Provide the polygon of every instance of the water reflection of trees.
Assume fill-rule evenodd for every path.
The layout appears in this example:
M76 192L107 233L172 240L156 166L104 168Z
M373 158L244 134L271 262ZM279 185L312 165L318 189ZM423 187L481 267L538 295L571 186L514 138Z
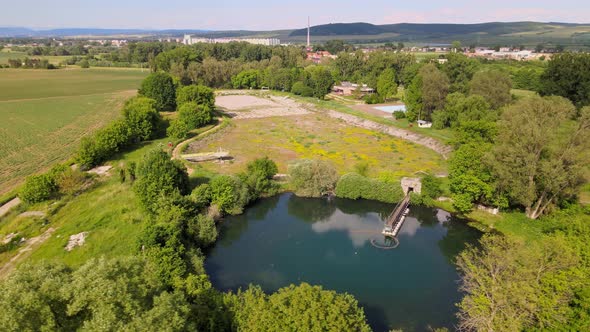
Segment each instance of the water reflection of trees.
M258 221L265 220L268 214L276 208L282 196L274 196L274 197L262 199L258 201L251 207L247 208L246 212L241 215L228 217L224 220L220 230L220 239L218 243L223 246L228 246L241 237L241 236L248 228L249 223L253 223Z
M476 244L478 240L482 235L480 231L467 225L467 221L453 216L449 222L444 223L444 227L447 229L447 233L438 243L439 248L443 254L450 262L454 264L455 258L458 254L466 248L468 244Z
M437 216L438 209L429 208L421 206L410 206L410 215L418 220L423 227L432 227L436 226L439 222Z
M383 216L384 220L391 213L395 206L391 204L383 203L375 201L363 200L354 200L338 198L334 198L333 201L336 207L341 211L346 214L364 216L370 213L377 213Z
M328 220L333 215L337 208L335 204L327 198L303 198L292 195L287 202L287 211L289 215L296 217L306 222L311 223Z

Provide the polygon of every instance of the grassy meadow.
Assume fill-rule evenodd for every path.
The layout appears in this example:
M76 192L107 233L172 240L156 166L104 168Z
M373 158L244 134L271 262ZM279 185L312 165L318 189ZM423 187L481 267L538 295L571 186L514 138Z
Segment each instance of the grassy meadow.
M229 128L190 145L186 153L215 151L221 148L227 150L234 159L222 164L214 162L200 163L194 166L203 170L218 173L232 174L244 170L247 163L261 156L267 156L277 162L280 173L286 173L289 161L299 159L322 159L330 161L341 174L354 171L355 164L363 163L368 164L370 177L386 176L390 178L399 178L423 172L446 173L446 165L441 156L431 150L410 142L377 132L348 125L338 120L326 120L323 114L308 114L310 115L237 120Z
M137 70L111 69L89 69L45 70L5 69L0 71L0 157L0 194L6 193L22 182L24 177L43 170L60 161L67 160L75 150L81 138L109 123L118 116L124 100L134 95L141 81L147 74Z

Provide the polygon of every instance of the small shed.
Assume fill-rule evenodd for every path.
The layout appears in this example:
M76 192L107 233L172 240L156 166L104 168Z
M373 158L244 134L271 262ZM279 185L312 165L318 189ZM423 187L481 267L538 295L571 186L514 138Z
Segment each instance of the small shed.
M430 122L422 120L419 120L417 121L419 128L431 128L432 126L432 122Z

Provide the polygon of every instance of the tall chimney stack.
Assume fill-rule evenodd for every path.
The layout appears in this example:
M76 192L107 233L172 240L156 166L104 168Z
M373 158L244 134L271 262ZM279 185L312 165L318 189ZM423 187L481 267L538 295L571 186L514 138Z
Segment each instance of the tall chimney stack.
M308 15L308 21L307 38L307 49L310 50L311 50L311 46L310 31L310 18Z

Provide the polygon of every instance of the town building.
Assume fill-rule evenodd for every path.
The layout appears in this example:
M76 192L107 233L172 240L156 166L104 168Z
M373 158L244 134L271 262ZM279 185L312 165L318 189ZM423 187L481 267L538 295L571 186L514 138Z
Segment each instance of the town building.
M190 45L198 43L209 43L213 44L218 43L243 42L258 45L272 46L276 46L281 44L280 40L276 38L210 38L194 37L190 35L184 35L182 43L186 45Z
M336 94L344 96L351 96L354 92L358 90L361 95L373 94L375 91L374 89L369 87L365 84L360 85L345 81L339 85L335 85L332 90Z

